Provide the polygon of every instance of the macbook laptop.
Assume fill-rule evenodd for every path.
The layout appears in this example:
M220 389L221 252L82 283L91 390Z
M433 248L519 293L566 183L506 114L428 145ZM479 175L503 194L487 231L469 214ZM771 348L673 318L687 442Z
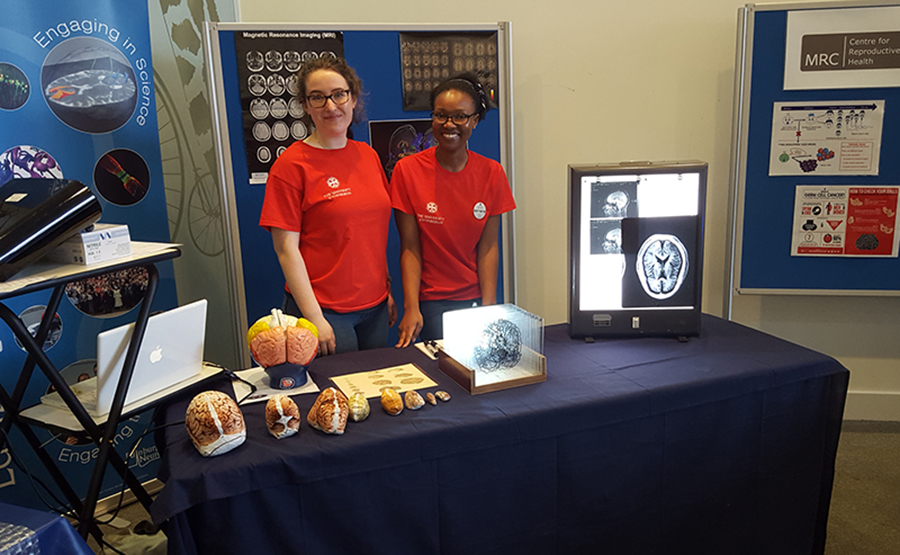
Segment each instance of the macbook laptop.
M124 413L130 409L129 405L152 400L160 393L168 394L208 376L209 372L204 366L203 358L206 324L207 300L203 299L193 303L153 315L149 318L126 398ZM133 323L99 333L97 340L97 376L70 386L83 405L95 420L109 413L121 374L134 327ZM41 404L68 409L56 391L41 398Z

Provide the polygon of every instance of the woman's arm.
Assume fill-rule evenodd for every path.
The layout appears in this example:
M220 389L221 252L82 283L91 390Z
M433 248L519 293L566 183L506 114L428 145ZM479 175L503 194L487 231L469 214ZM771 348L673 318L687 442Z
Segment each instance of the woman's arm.
M387 306L389 319L388 326L389 328L393 326L396 322L398 313L397 307L394 299L392 295L391 284L391 278L388 274L387 279L388 294L387 301Z
M497 280L499 261L499 247L498 234L501 215L489 216L476 249L476 265L483 306L497 303Z
M401 242L400 255L401 274L404 296L404 314L398 329L399 335L399 340L396 347L406 347L417 337L423 326L423 320L419 307L419 295L422 266L421 248L416 217L395 209L394 215Z
M299 233L287 231L283 229L272 227L271 232L274 248L284 275L291 293L303 316L310 321L317 327L319 335L319 355L329 355L335 353L336 345L333 329L324 317L321 309L315 297L304 260L299 250Z

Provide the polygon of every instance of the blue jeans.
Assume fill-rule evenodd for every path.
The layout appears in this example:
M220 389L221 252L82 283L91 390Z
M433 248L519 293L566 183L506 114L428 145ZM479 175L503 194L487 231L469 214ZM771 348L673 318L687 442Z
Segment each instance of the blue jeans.
M453 300L420 301L419 305L423 320L423 327L419 335L419 339L423 341L439 339L443 339L443 322L442 317L445 312L455 310L481 306L481 298L463 301Z
M387 299L380 304L368 309L346 313L341 313L328 309L322 309L323 315L333 329L335 336L336 354L347 352L387 347L388 335L388 322ZM282 310L286 314L298 317L303 317L292 295L285 293Z

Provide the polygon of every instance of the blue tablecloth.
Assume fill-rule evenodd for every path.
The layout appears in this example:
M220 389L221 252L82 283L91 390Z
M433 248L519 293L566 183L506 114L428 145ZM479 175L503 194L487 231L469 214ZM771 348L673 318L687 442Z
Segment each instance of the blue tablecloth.
M182 425L165 429L156 443L163 449L160 479L166 483L150 510L155 522L165 524L170 554L243 553L283 550L294 553L481 554L627 553L632 554L805 554L822 552L848 372L832 358L731 322L704 315L700 337L684 342L662 338L606 340L590 344L569 338L563 325L546 328L547 382L470 397L416 349L384 349L316 359L309 372L322 389L333 376L415 362L454 397L449 403L389 417L374 399L372 415L363 423L350 423L344 436L327 436L303 423L300 434L278 442L266 432L262 404L243 407L248 433L246 443L231 453L206 460L194 450ZM182 421L189 395L169 407L163 421ZM316 395L294 397L304 417Z
M93 555L92 551L68 521L59 515L11 505L0 503L0 555Z

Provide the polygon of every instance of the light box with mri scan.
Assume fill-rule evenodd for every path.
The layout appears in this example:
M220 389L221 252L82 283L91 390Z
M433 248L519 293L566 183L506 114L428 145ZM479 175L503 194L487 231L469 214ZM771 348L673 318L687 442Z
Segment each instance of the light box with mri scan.
M649 162L569 166L569 332L572 337L598 338L603 337L658 336L686 337L699 335L707 164L699 161Z

